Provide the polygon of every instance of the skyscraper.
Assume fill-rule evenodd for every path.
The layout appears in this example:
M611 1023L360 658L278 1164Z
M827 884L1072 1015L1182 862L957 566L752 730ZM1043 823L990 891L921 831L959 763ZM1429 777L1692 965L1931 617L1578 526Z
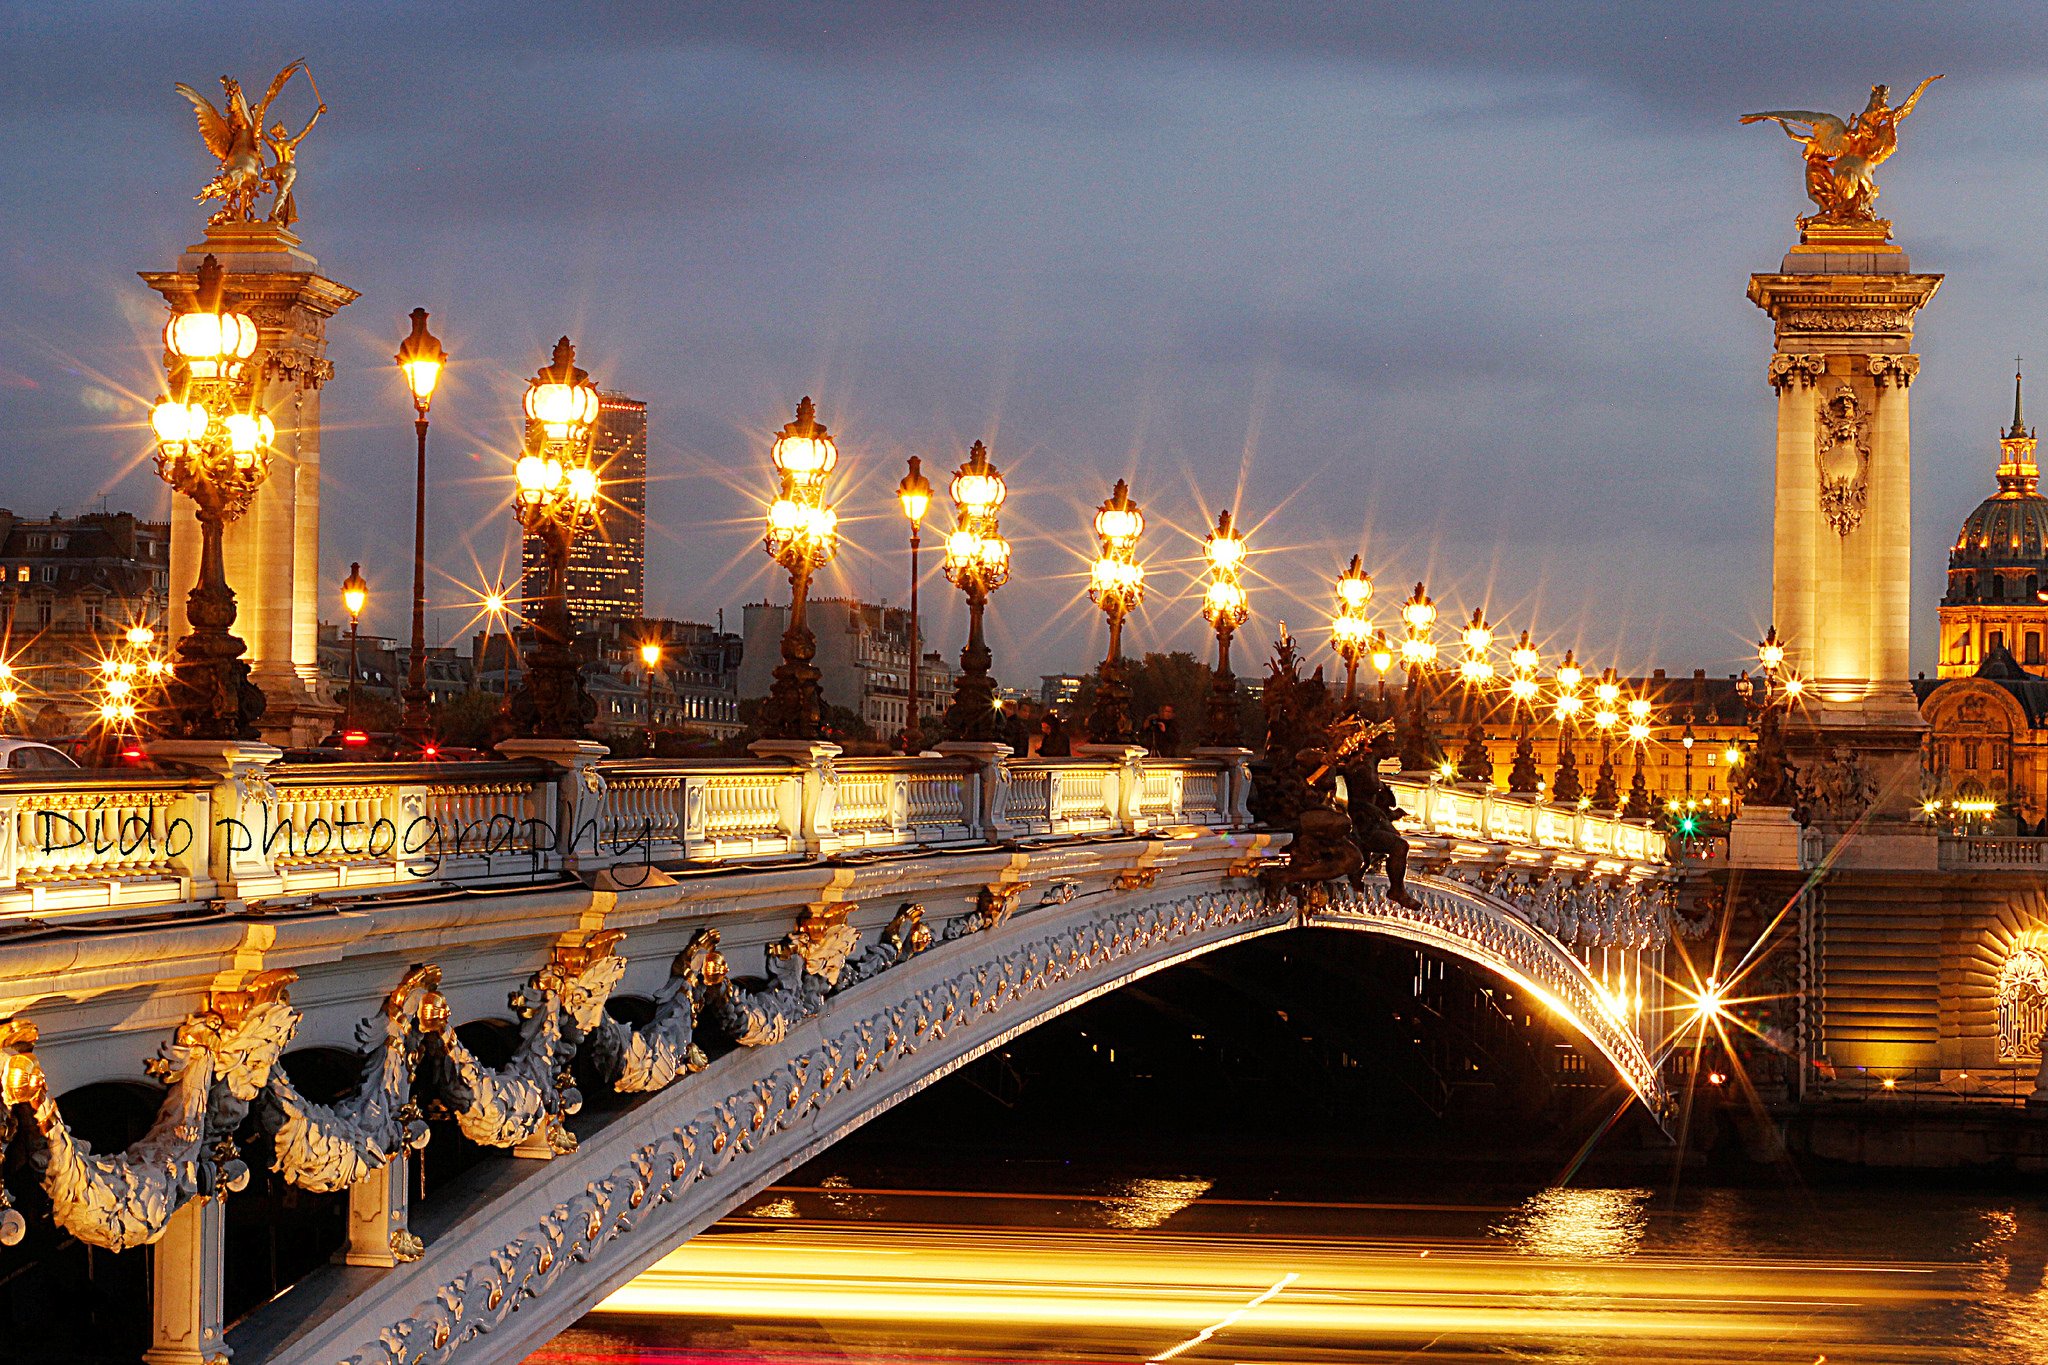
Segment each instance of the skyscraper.
M584 529L573 546L568 568L567 599L572 622L579 631L591 629L599 620L642 619L645 615L644 577L647 450L646 403L612 393L602 394L594 455L603 493L595 524ZM544 589L544 567L538 540L528 535L522 548L523 596L530 603L538 600Z

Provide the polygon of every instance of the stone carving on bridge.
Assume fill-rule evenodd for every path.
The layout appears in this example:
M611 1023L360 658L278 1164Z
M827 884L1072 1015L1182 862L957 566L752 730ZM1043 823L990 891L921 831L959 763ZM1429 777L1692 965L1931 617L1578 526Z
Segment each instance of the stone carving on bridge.
M705 995L703 1017L709 1025L734 1044L752 1047L779 1043L793 1025L820 1012L833 982L809 970L800 933L795 931L766 946L766 977L733 977L727 974L724 957L717 952L717 930L707 928L716 975Z
M831 992L835 994L873 977L931 946L934 937L925 922L923 905L907 901L901 906L882 932L877 941L849 960Z
M1808 820L1843 825L1851 824L1862 817L1876 799L1878 792L1878 781L1848 746L1838 745L1832 748L1827 759L1813 766L1799 787Z
M1821 408L1817 418L1816 451L1821 512L1840 536L1846 537L1860 525L1867 505L1871 451L1868 416L1851 386L1843 383Z
M977 894L975 907L969 914L949 921L940 933L940 942L951 942L968 935L998 928L1007 920L1028 883L1017 881L984 884Z
M1257 896L1237 891L1204 894L1122 910L1106 920L1056 928L1026 943L964 965L951 977L858 1017L766 1077L736 1088L630 1151L623 1161L536 1217L536 1222L452 1276L398 1320L363 1329L361 1345L334 1356L345 1365L446 1365L464 1343L493 1331L519 1307L546 1301L571 1267L618 1256L612 1244L629 1239L650 1212L673 1202L692 1185L721 1174L742 1154L760 1150L826 1107L873 1102L860 1092L877 1087L897 1060L942 1042L951 1031L984 1014L995 1014L1059 986L1072 976L1106 969L1133 955L1203 935L1279 918ZM631 1253L653 1257L659 1247L637 1247Z
M11 1137L15 1108L25 1107L38 1142L34 1157L57 1224L86 1244L118 1251L160 1240L175 1213L192 1199L218 1196L245 1186L249 1176L232 1136L270 1080L278 1058L296 1028L296 1016L283 997L295 973L266 970L241 989L210 992L206 1007L189 1017L146 1066L170 1090L150 1130L119 1154L100 1155L75 1136L61 1115L33 1049L37 1034L29 1020L11 1020L0 1033L0 1095L6 1102L5 1136Z
M353 1096L331 1105L316 1104L301 1095L281 1066L272 1070L260 1120L273 1139L273 1170L293 1186L318 1194L341 1191L379 1170L407 1150L424 1147L430 1132L413 1098L412 1087L427 1033L440 1033L447 1023L447 1002L439 995L440 970L430 965L414 965L387 998L379 1014L363 1020L357 1029L357 1042L366 1049L362 1059L363 1084Z
M662 1089L680 1077L701 1070L708 1062L693 1034L717 943L715 930L700 930L671 963L669 980L654 996L655 1010L646 1024L632 1029L607 1013L600 997L595 1010L570 1008L575 1028L597 1074L619 1093L645 1093ZM610 979L604 990L606 997L624 970L625 959L609 952L618 939L613 938L595 964L599 979Z
M553 962L509 998L512 1009L521 1018L520 1041L505 1066L494 1069L483 1066L452 1028L438 1031L427 1057L434 1112L455 1119L463 1135L482 1146L521 1148L535 1155L574 1150L575 1138L564 1120L581 1108L581 1097L567 1071L574 1046L564 1047L564 998L567 978Z

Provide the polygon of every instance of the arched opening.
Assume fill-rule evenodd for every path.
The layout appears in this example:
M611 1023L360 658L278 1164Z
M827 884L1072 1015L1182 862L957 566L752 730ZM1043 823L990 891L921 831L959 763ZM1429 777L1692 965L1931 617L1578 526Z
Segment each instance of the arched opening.
M274 1146L263 1130L260 1100L237 1134L237 1144L250 1170L249 1186L226 1201L226 1257L223 1310L230 1324L333 1257L345 1242L347 1193L315 1194L294 1187L273 1173ZM287 1053L280 1061L297 1090L314 1103L331 1104L355 1092L362 1080L359 1056L341 1048L311 1047Z

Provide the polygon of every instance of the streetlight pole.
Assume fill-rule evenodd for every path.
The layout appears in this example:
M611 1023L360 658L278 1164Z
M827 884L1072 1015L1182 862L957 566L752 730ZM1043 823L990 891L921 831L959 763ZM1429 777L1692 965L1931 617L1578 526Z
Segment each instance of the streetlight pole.
M1594 722L1600 734L1600 762L1593 803L1599 810L1614 811L1620 804L1619 792L1612 760L1612 733L1620 714L1614 709L1619 699L1620 689L1614 678L1614 669L1610 666L1604 672L1594 691L1599 708L1594 715Z
M1684 794L1689 810L1693 797L1694 788L1693 765L1693 752L1696 742L1696 737L1689 719L1680 738L1684 753Z
M1512 672L1509 688L1517 723L1517 742L1509 779L1509 791L1522 795L1535 795L1541 786L1533 746L1533 728L1534 706L1539 690L1536 673L1540 665L1540 656L1531 641L1528 631L1524 630L1510 657Z
M945 720L947 731L957 741L986 742L1001 740L995 683L991 675L992 656L984 637L984 614L991 593L1008 581L1010 546L1000 533L999 513L1008 489L985 444L977 440L950 483L950 492L956 504L956 528L947 539L944 568L947 578L962 589L969 611L969 637L961 655L961 670Z
M1464 686L1462 699L1468 723L1464 748L1460 755L1457 775L1461 782L1491 784L1493 780L1493 762L1485 746L1484 729L1484 687L1494 676L1494 666L1487 657L1493 638L1493 631L1486 621L1481 608L1475 608L1472 620L1463 633L1465 656L1459 667Z
M1652 731L1649 722L1652 706L1648 698L1636 697L1628 702L1628 712L1631 718L1628 734L1634 750L1634 764L1629 798L1624 812L1629 818L1647 820L1650 815L1650 803L1645 774L1645 758Z
M1384 630L1376 628L1371 639L1368 657L1377 674L1377 692L1375 719L1383 722L1388 719L1388 699L1387 674L1395 662L1395 653Z
M1209 747L1238 747L1241 741L1235 681L1230 662L1230 647L1235 632L1248 618L1248 599L1240 577L1247 553L1246 539L1234 529L1229 510L1220 513L1216 527L1205 541L1204 551L1211 578L1205 593L1203 614L1215 629L1218 646L1217 664L1210 691L1203 744Z
M780 493L770 510L764 548L789 575L791 587L791 616L780 642L781 654L761 716L763 736L772 740L819 740L822 704L819 670L815 667L816 643L807 621L807 600L812 578L833 556L837 544L836 515L825 497L827 480L837 461L837 448L825 426L816 420L814 402L807 395L800 401L795 418L778 433L770 454L780 474Z
M401 342L396 359L416 410L416 480L411 645L401 730L409 745L423 750L431 734L430 695L426 680L424 558L426 523L428 414L434 391L447 360L447 354L427 329L428 311L417 307L410 313L412 332Z
M659 640L647 640L639 647L645 680L647 725L646 736L647 752L650 757L654 755L656 730L655 707L655 694L656 676L662 657L662 646Z
M189 634L179 642L171 685L171 732L176 739L253 739L266 702L260 689L250 682L244 642L230 632L236 617L236 597L224 573L223 528L246 512L268 472L275 425L260 405L262 365L250 361L260 335L253 319L228 307L223 269L210 253L199 266L195 296L180 303L164 329L168 375L167 392L151 410L158 473L173 489L193 499L202 537L196 584L188 598Z
M591 459L599 401L597 386L574 363L574 347L565 336L556 343L551 361L531 379L523 403L528 429L524 453L517 463L515 508L525 530L541 542L547 583L535 622L537 643L508 707L515 732L524 738L581 739L597 708L584 687L574 651L566 593L569 556L577 533L597 509L600 483Z
M1583 671L1569 648L1556 673L1557 696L1554 705L1554 712L1559 728L1557 767L1550 790L1551 801L1576 807L1585 794L1578 771L1575 748L1577 718L1583 707L1583 700L1578 691L1583 679Z
M920 457L910 456L907 462L907 473L898 486L899 502L909 523L910 583L908 702L903 736L905 753L915 754L921 751L921 635L919 615L921 521L929 506L932 494L931 482L922 474Z
M358 687L358 654L360 617L367 601L367 584L360 574L360 564L352 562L349 574L341 587L344 605L350 616L348 691L345 698L343 727L345 732L354 729L355 706Z
M1427 700L1424 694L1424 670L1436 660L1438 651L1430 633L1437 616L1437 608L1420 581L1402 607L1402 617L1408 632L1402 643L1402 657L1408 668L1400 758L1403 771L1413 773L1430 768L1430 742L1427 726Z
M1122 659L1121 630L1125 616L1143 601L1144 571L1136 556L1136 547L1145 525L1141 509L1130 499L1127 481L1118 479L1109 498L1099 508L1093 524L1099 539L1099 554L1092 567L1089 595L1105 611L1110 629L1106 656L1099 670L1095 695L1089 718L1089 737L1093 743L1128 745L1136 738L1129 710L1130 691Z
M1362 556L1354 555L1348 567L1338 577L1336 583L1338 610L1333 622L1333 643L1345 665L1346 677L1343 710L1346 715L1354 715L1357 709L1356 688L1358 665L1368 646L1370 635L1370 623L1365 612L1373 591L1372 578L1362 569Z

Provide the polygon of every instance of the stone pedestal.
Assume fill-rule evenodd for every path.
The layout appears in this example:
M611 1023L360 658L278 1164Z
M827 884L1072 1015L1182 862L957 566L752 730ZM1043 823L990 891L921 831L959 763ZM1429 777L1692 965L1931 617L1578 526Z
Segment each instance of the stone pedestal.
M146 747L152 761L203 770L215 780L204 801L194 801L189 818L192 823L191 853L185 855L194 875L211 875L216 896L230 901L278 893L283 883L272 861L271 833L276 823L276 794L264 773L283 754L277 747L253 741L154 739ZM204 861L192 855L204 849Z
M555 807L550 816L554 824L555 845L564 872L593 871L606 865L600 820L605 784L595 765L610 752L607 746L596 741L561 738L512 738L500 742L495 750L510 760L541 760L557 770Z
M225 1339L223 1307L225 1244L224 1208L220 1198L194 1198L174 1213L162 1238L152 1248L151 1345L142 1356L147 1365L221 1365L231 1355Z
M1191 751L1191 757L1221 762L1225 767L1226 797L1223 804L1226 817L1232 827L1243 828L1251 823L1249 808L1251 785L1250 763L1255 753L1251 749L1232 746L1202 746Z
M1763 870L1798 871L1801 867L1801 840L1803 831L1786 806L1745 805L1731 824L1729 835L1729 864L1734 867Z
M1790 669L1808 683L1787 730L1788 750L1802 769L1842 746L1857 754L1880 784L1879 819L1905 819L1918 803L1917 768L1922 724L1910 680L1910 389L1920 363L1912 349L1915 315L1937 292L1942 276L1913 273L1905 251L1889 240L1889 222L1808 225L1775 274L1752 275L1747 296L1774 321L1774 347L1765 376L1776 392L1777 420L1772 614Z
M1141 746L1115 743L1097 743L1091 742L1072 745L1073 756L1111 760L1118 765L1119 793L1116 815L1126 833L1142 833L1150 825L1143 812L1143 794L1144 778L1142 760L1148 751Z
M974 808L966 813L971 826L976 827L984 840L997 841L1007 836L1006 805L1007 771L1004 763L1013 751L1009 745L995 741L952 740L937 744L935 751L945 756L967 758L975 764Z
M752 742L748 749L757 757L784 760L799 766L802 776L795 793L795 809L784 809L783 820L810 856L819 856L833 832L832 819L838 791L833 761L842 751L841 747L824 741L763 739Z
M261 737L280 746L312 744L335 727L342 708L327 697L317 666L317 619L319 607L320 389L334 371L324 354L326 321L359 294L324 277L294 235L267 222L209 226L202 242L186 249L173 272L143 272L141 278L173 305L195 294L200 261L212 253L226 271L228 296L259 328L263 379L262 400L278 431L271 471L248 514L225 529L226 575L239 600L235 631L247 644L252 679L267 695ZM173 642L187 633L186 597L196 580L199 536L190 499L174 495L170 576L169 634Z

